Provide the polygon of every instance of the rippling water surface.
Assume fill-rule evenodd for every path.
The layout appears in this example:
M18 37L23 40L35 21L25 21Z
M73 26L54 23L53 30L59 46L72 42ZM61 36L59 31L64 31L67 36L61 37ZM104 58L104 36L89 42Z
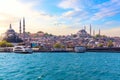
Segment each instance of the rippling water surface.
M87 53L80 54L76 53L42 53L24 54L6 53L0 53L0 80L120 80L120 53L91 53L87 52Z

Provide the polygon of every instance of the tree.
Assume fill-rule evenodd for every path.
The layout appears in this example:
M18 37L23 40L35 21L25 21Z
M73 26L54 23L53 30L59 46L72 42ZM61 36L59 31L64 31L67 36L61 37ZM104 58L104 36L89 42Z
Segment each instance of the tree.
M65 46L59 43L56 43L52 46L55 48L65 48Z
M102 37L108 37L106 35L102 35Z
M98 34L96 34L95 37L96 38L100 37L100 35Z
M42 31L38 31L37 33L44 33Z
M30 32L26 32L28 34L32 34Z
M100 43L99 42L98 47L103 47L103 45L104 44Z
M71 35L74 37L77 37L77 35L75 34Z
M63 46L62 44L61 48L65 48L64 44Z
M61 44L60 43L56 43L52 46L55 48L61 48Z
M109 47L113 47L113 43L111 39L109 42L108 40L107 46Z
M7 43L7 47L13 47L14 45L10 43Z
M0 43L0 47L12 47L14 46L10 43L4 40L5 41L1 41Z

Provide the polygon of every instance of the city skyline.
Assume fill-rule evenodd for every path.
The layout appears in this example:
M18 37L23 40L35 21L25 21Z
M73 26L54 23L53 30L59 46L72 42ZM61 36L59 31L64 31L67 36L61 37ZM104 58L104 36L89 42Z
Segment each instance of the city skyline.
M58 35L67 35L72 33L73 34L82 29L83 29L85 25L87 30L89 33L89 28L90 24L91 24L93 31L94 29L96 33L98 32L99 34L99 29L101 29L101 34L104 34L110 36L119 36L120 32L120 22L119 24L120 16L120 11L119 6L120 8L120 4L119 0L99 0L101 1L95 0L53 0L52 1L46 0L33 0L35 1L29 0L2 0L4 1L0 1L0 24L0 28L1 32L0 33L4 33L9 27L10 22L15 30L15 31L19 32L19 22L24 16L26 20L26 31L29 32L33 33L39 31L47 32L50 33Z

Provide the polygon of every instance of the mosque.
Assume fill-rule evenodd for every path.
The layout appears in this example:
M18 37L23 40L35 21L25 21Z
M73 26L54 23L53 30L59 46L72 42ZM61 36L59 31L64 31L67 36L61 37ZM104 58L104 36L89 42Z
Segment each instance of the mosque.
M21 20L20 23L19 29L20 33L19 34L14 31L14 29L12 29L12 25L10 23L9 29L5 32L4 36L5 35L3 38L3 40L6 40L7 42L16 43L23 42L24 41L25 27L25 19L23 17L23 38L21 38L22 33L21 32Z
M86 27L84 25L84 29L78 31L77 33L77 37L82 38L90 38L91 37L91 24L90 27L90 35L88 32L87 34Z
M87 38L91 37L90 34L87 33L86 30L83 29L77 32L77 37L82 38Z
M92 28L90 23L90 29L89 27L90 33L87 33L86 28L86 26L84 26L84 29L78 31L77 33L77 37L80 38L91 38L92 36ZM95 36L95 30L93 30L93 36ZM101 35L101 32L99 28L99 32L98 35Z

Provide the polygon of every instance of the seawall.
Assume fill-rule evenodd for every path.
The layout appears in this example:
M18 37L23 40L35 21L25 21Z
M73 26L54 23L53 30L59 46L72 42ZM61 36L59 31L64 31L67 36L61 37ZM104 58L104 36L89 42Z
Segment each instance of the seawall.
M110 48L87 48L87 50L85 51L90 52L120 52L120 47L110 47L112 48L108 47Z

